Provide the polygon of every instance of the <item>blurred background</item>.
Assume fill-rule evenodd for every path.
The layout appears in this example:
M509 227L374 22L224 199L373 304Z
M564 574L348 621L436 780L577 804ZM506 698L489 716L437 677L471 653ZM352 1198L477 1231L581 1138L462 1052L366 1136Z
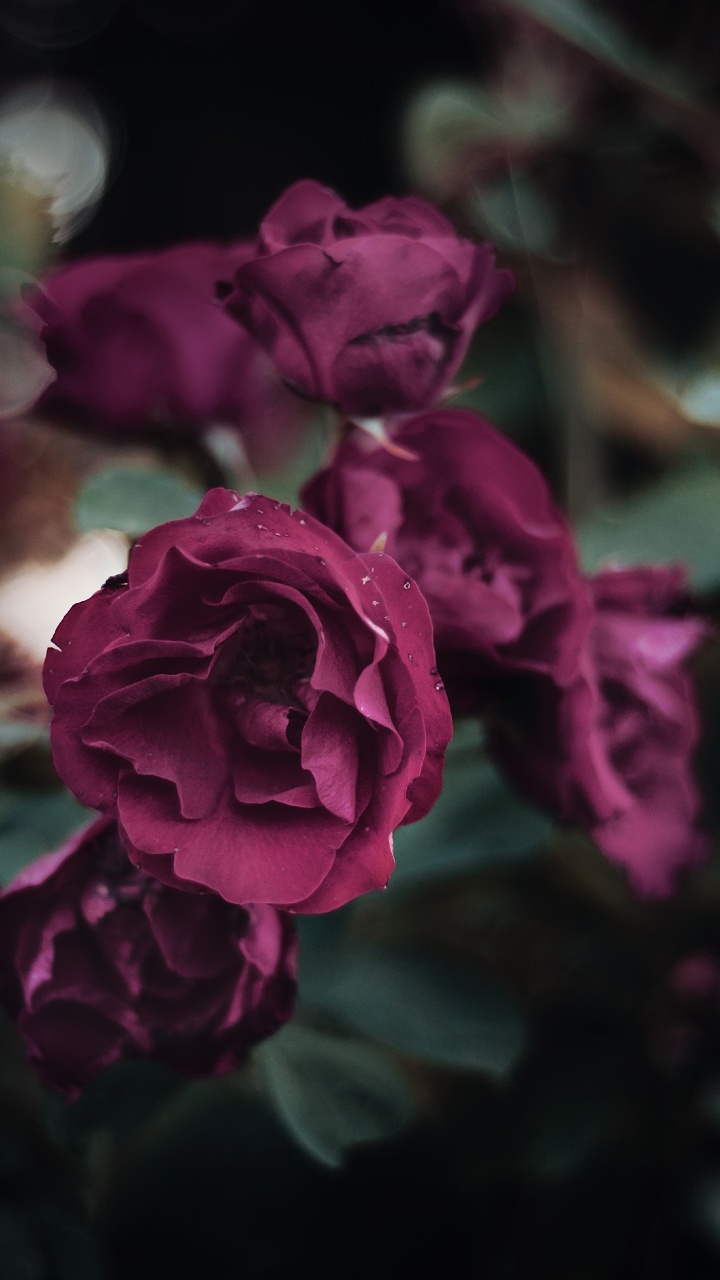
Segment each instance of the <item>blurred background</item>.
M17 319L23 289L56 265L90 254L158 249L190 239L233 240L253 235L265 210L293 180L313 176L357 206L389 194L418 193L438 202L465 236L491 239L518 279L516 296L474 342L458 401L487 414L537 461L576 526L584 564L685 560L703 614L717 624L720 584L720 8L710 0L371 0L344 8L319 0L3 0L0 28L0 880L57 843L85 817L52 773L38 664L65 609L124 567L130 539L160 520L193 511L199 491L223 473L289 498L318 463L317 422L304 420L287 455L250 462L221 434L202 453L186 442L105 435L33 407L52 377L40 342ZM450 755L448 805L399 841L394 887L331 916L303 922L300 1019L235 1080L187 1086L160 1068L134 1062L109 1070L69 1109L38 1087L10 1027L0 1029L0 1277L5 1280L105 1277L235 1278L425 1273L442 1268L472 1280L716 1277L720 1263L720 875L716 856L668 904L641 903L587 842L516 800L485 759L477 735L459 736ZM698 761L710 831L718 829L720 646L711 638L695 662L706 732Z

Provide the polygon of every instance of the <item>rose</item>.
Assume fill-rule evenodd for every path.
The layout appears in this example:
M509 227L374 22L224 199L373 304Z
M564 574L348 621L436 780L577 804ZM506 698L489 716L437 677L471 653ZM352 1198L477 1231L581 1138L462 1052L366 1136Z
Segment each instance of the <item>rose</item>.
M305 180L287 190L262 222L256 256L239 265L227 295L226 307L269 352L282 376L305 396L334 403L346 414L364 416L429 407L446 389L464 357L475 328L493 316L513 288L510 272L494 270L494 253L488 244L476 245L460 238L450 223L432 205L415 198L385 199L358 211L350 210L333 191Z
M88 805L117 812L123 836L137 865L171 883L211 888L233 902L270 902L296 911L325 911L386 883L392 868L391 833L398 825L424 815L439 794L444 750L452 732L449 708L436 671L428 609L417 587L387 555L358 555L317 521L270 499L218 489L208 493L195 516L152 529L133 549L128 573L70 611L58 629L45 663L45 687L54 710L51 738L57 770L73 792Z
M650 896L670 893L679 869L699 862L706 850L706 840L696 826L701 801L692 775L691 756L700 733L693 684L684 664L706 631L701 619L685 615L685 573L680 566L608 570L591 580L595 609L592 629L582 655L580 676L564 691L540 678L529 683L515 703L519 711L514 724L496 724L494 744L519 783L537 799L553 805L563 818L585 827L605 855L625 867L636 890Z
M468 410L444 409L417 415L392 431L393 442L415 456L413 460L393 455L360 431L341 445L329 467L317 475L303 490L303 504L361 552L383 533L387 535L385 548L417 582L430 607L439 665L453 697L460 701L479 697L489 678L514 670L540 671L563 686L578 675L578 654L590 624L591 602L579 570L571 533L534 464L487 422Z
M27 299L44 324L40 332L57 378L40 401L41 407L94 430L143 432L165 426L191 433L210 423L225 422L245 428L250 449L264 461L298 425L297 399L285 392L262 351L245 330L231 322L214 300L215 279L222 273L234 270L253 250L245 242L228 247L200 242L180 245L160 252L87 258L53 271Z
M225 1073L238 1065L251 1045L269 1035L291 1017L295 998L296 946L291 918L264 904L244 908L228 904L216 895L189 894L163 885L131 865L111 818L100 818L61 848L26 867L0 897L0 992L25 1041L30 1056L45 1081L72 1097L101 1069L126 1056L148 1056L192 1075Z

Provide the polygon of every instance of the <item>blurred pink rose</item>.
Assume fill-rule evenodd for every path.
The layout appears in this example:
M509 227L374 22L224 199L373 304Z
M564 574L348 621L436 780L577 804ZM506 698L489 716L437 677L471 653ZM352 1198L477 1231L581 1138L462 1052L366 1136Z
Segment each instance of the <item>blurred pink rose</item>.
M27 298L30 306L43 323L40 334L57 377L39 402L42 409L64 415L70 423L97 432L142 433L163 428L197 435L207 425L225 423L243 429L251 455L261 462L274 458L297 432L301 405L282 386L268 359L246 330L230 320L215 299L215 282L253 254L249 242L225 247L198 241L155 252L81 259L51 272Z
M672 891L678 870L700 862L706 851L707 840L696 827L701 801L692 773L692 755L698 739L699 722L692 680L684 665L707 630L701 619L684 614L685 574L680 565L606 570L590 581L595 607L593 626L582 657L583 673L566 691L540 679L528 684L517 702L513 725L498 721L495 741L500 755L517 779L541 802L553 805L564 818L586 828L605 855L625 868L638 893L662 896Z

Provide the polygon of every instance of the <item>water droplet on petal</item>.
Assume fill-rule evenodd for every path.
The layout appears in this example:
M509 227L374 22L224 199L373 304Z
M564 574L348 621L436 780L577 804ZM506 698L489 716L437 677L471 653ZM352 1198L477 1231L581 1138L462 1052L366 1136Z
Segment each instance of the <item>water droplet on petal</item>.
M440 691L444 690L444 683L441 681L437 681L434 686L436 691Z
M411 582L409 579L404 582L403 587L405 590L409 590L411 587Z
M402 621L401 623L401 627L404 629L407 628L407 624L408 625L406 621Z
M263 524L259 524L256 526L258 530L263 531L268 531L266 526L263 525Z
M438 667L434 667L430 669L430 675L432 676L436 676L440 673L438 673Z
M373 600L372 603L373 606L378 606L380 602L378 601L380 600Z
M408 654L408 660L412 662L413 660L413 656L412 654Z

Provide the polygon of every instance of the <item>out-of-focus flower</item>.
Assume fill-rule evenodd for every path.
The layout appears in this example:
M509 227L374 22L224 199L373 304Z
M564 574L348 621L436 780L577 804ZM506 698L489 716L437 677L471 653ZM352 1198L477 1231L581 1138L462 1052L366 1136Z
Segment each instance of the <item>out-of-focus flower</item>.
M167 882L212 889L233 902L267 902L301 911L326 911L386 882L393 867L391 831L425 814L439 794L444 751L452 731L447 699L437 675L428 608L418 588L390 557L377 553L360 556L317 521L270 499L218 489L208 493L195 516L152 529L132 550L128 572L70 611L56 632L45 666L45 686L54 710L52 741L57 770L77 797L96 808L117 811L124 839L138 865Z
M699 728L693 685L684 663L705 634L705 624L696 617L682 615L685 573L680 566L665 567L606 570L591 581L595 605L594 623L583 655L581 676L564 692L541 678L529 684L516 704L517 716L512 728L502 722L495 739L499 753L517 779L540 801L554 806L565 819L585 827L606 856L624 867L638 893L663 896L672 890L678 870L698 863L706 851L706 840L696 827L701 802L690 768Z
M283 377L305 396L337 405L347 415L365 417L430 407L446 389L464 357L474 329L492 317L513 289L512 276L507 270L495 270L492 247L463 241L437 208L413 197L381 200L358 211L350 210L335 193L311 181L302 181L285 192L263 221L256 255L238 266L226 305L269 352Z
M587 588L580 575L572 535L536 465L488 423L469 410L433 410L405 421L392 432L392 440L415 458L396 457L359 432L340 447L331 464L307 485L302 496L306 506L359 551L368 549L381 533L386 535L385 548L418 583L429 604L440 668L450 684L460 665L477 684L500 672L516 670L539 671L564 686L578 676L578 656L589 627L592 608Z
M246 242L226 247L200 241L153 253L86 258L52 272L28 296L29 305L43 323L41 335L57 378L41 400L41 409L62 414L72 423L98 432L143 433L164 428L196 435L206 427L225 422L243 430L251 455L261 463L275 456L298 428L300 405L282 386L266 356L243 328L230 320L214 299L215 279L231 272L253 252Z
M101 1069L126 1056L149 1056L189 1074L223 1074L238 1065L251 1045L272 1033L292 1016L295 992L296 946L291 918L266 905L232 906L215 895L189 894L159 883L130 864L113 820L105 818L95 822L61 848L29 865L0 897L0 991L23 1036L29 1054L45 1081L72 1097Z

